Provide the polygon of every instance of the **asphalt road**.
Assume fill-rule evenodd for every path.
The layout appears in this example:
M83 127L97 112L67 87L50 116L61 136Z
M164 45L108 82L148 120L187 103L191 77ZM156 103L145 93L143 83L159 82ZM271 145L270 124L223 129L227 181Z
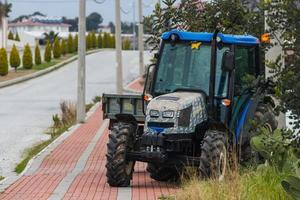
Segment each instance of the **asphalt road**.
M59 112L59 105L61 101L76 101L77 69L77 60L56 71L41 77L16 85L1 89L0 90L0 175L6 177L10 175L14 169L16 165L21 159L25 149L44 140L48 139L48 135L44 134L45 130L52 124L52 115ZM87 79L86 92L87 102L89 102L97 95L104 93L110 93L115 91L115 70L116 66L115 59L115 52L111 51L105 51L87 56ZM138 76L138 52L130 51L123 51L124 85ZM145 53L145 63L149 63L150 53Z

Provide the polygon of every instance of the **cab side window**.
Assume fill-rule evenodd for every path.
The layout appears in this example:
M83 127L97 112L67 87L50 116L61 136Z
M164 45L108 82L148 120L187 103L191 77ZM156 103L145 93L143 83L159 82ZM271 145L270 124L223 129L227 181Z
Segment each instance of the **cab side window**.
M255 47L237 47L235 53L235 94L236 96L240 95L250 82L254 80L256 78L257 72L256 67L257 69L256 62L257 64L255 53Z

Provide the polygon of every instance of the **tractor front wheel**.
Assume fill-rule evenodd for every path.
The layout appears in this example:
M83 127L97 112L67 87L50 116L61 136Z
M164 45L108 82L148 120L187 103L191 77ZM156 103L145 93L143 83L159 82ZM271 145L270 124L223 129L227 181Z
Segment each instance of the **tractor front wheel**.
M134 162L126 160L126 152L133 147L133 142L135 130L133 125L126 123L119 122L114 125L109 135L109 141L107 145L107 155L106 153L107 160L106 167L107 171L106 175L107 177L107 181L110 186L119 187L125 187L130 185L130 182L134 168Z
M221 180L223 180L225 175L227 164L227 153L226 140L225 133L220 131L214 130L208 130L205 134L201 147L201 151L200 164L199 168L200 176L204 178L213 178Z

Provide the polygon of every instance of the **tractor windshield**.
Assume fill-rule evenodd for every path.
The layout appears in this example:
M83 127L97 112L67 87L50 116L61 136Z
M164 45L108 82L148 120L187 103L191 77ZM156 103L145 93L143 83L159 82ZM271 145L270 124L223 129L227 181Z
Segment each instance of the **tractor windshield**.
M166 42L163 49L160 61L158 68L156 80L154 87L154 92L157 94L169 93L174 91L177 89L187 89L202 90L207 94L209 93L210 73L211 49L211 45L199 42L181 42L174 45L170 43ZM224 46L217 54L216 93L217 96L225 96L227 91L227 74L222 73L221 68L221 64L223 52L229 48Z

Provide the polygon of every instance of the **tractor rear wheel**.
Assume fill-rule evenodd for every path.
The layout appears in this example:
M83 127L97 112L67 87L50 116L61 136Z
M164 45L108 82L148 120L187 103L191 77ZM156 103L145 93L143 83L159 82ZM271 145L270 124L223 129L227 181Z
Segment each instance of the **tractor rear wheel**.
M214 130L208 130L205 134L201 147L201 151L200 162L199 168L200 176L204 178L213 178L221 180L223 180L225 175L227 164L227 149L226 144L227 144L226 140L225 133L220 131Z
M134 168L134 162L126 160L126 152L133 148L133 142L135 130L134 126L130 124L126 123L119 122L114 125L109 135L109 141L107 145L107 155L106 153L107 160L106 167L107 171L106 175L107 177L107 181L110 186L119 187L125 187L130 185L130 182Z
M180 176L179 172L177 168L172 166L160 166L156 164L148 163L147 167L147 171L150 173L150 177L153 179L157 181L176 181L179 177Z
M276 129L277 129L278 123L276 119L276 117L272 107L270 104L260 103L258 105L254 114L254 121L256 121L257 125L264 127L267 131L271 133ZM251 138L255 133L257 131L253 130L255 131L250 131L247 137L242 139L246 141L242 143L242 147L241 152L242 150L241 157L241 162L245 164L249 163L253 164L257 164L263 162L262 157L255 151L251 148L250 142Z

